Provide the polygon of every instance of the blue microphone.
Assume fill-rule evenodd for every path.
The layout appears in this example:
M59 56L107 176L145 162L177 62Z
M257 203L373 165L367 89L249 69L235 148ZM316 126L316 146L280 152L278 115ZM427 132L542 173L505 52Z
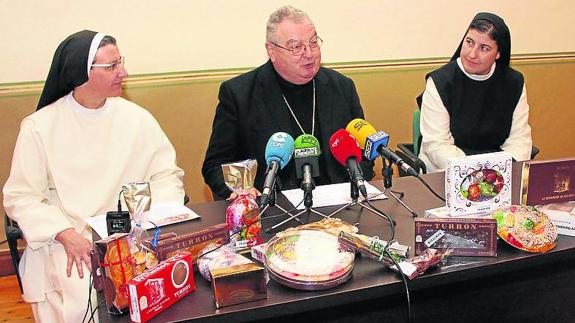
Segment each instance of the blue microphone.
M275 132L270 138L267 143L265 151L265 157L267 165L266 176L264 182L261 198L261 208L265 207L269 201L269 196L273 189L274 188L277 176L279 170L284 168L288 163L293 155L294 145L294 139L288 134L284 132Z
M381 149L388 146L389 140L389 135L382 131L376 131L374 127L366 121L362 119L354 119L347 125L346 130L356 138L360 146L364 151L364 157L369 160L372 161L379 157Z

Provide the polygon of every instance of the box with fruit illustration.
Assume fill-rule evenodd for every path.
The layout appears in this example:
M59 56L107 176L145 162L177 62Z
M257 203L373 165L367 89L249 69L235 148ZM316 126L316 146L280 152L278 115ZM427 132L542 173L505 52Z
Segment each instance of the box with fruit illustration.
M445 175L445 184L446 204L449 209L450 216L458 216L481 212L490 212L498 208L511 205L512 159L510 155L504 152L492 153L468 156L449 160Z

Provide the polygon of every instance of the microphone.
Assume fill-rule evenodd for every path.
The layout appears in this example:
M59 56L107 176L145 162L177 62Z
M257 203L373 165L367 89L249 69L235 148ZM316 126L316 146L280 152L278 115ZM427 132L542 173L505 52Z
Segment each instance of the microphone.
M304 174L303 173L303 169L305 165L310 165L312 173L311 176L314 177L319 177L319 158L318 158L321 153L319 142L313 135L304 134L299 136L295 139L294 148L294 158L296 169L296 175L298 179L302 179Z
M294 140L290 135L284 132L276 132L268 140L265 151L265 158L267 165L266 176L264 182L261 198L261 208L265 207L269 202L269 196L274 187L279 170L284 168L290 160L293 153L294 145Z
M358 141L363 148L365 157L369 160L374 160L380 155L389 160L401 168L410 175L417 177L420 175L413 168L387 147L389 142L389 135L382 131L376 131L374 127L366 121L362 119L354 119L348 124L346 128L352 135L356 137Z
M294 159L296 170L296 175L298 179L302 179L301 188L304 192L304 196L311 197L309 193L316 187L311 177L317 177L320 175L319 166L319 156L321 153L319 142L313 135L306 134L302 134L295 139L294 154Z
M344 129L338 129L330 138L330 149L332 154L338 162L345 166L350 176L351 181L356 184L362 196L367 197L367 190L365 186L362 172L358 163L362 160L361 150L359 144L353 135Z

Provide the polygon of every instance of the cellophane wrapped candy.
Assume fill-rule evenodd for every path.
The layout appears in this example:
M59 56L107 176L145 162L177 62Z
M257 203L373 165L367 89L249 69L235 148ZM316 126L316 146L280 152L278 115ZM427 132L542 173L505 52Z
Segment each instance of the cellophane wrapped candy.
M245 249L262 243L260 213L259 207L253 195L247 191L252 188L257 170L257 161L253 160L246 160L222 165L222 169L226 185L239 196L229 205L226 211L226 222L229 232L231 245L238 250Z
M148 246L146 242L149 238L148 234L143 225L147 220L147 211L149 211L151 204L151 192L149 182L143 182L141 183L129 183L123 186L122 190L125 201L134 224L130 232L130 250L136 264L135 270L137 275L141 274L147 269L151 268L158 263L157 259L154 253Z
M229 246L218 247L216 244L212 244L204 248L203 256L199 257L197 260L198 269L201 274L206 280L211 281L211 277L210 270L251 263L254 263L247 258L234 252L234 250Z
M237 249L241 249L257 245L263 242L261 235L261 231L260 210L252 194L240 194L228 207L226 211L226 221L231 238L231 241Z

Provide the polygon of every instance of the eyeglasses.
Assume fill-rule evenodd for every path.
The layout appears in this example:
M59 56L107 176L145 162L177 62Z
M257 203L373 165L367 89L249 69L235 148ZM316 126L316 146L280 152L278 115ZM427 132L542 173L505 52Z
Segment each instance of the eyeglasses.
M304 53L306 47L310 49L311 51L315 51L319 50L323 42L323 40L318 36L317 36L306 45L300 42L296 42L292 43L289 47L284 47L273 42L269 42L273 45L277 47L281 48L285 50L291 51L294 56L298 56Z
M100 68L104 68L105 71L111 72L119 70L120 67L124 66L125 60L125 56L121 56L119 61L113 63L101 64L92 64L91 67L93 68L95 67Z

